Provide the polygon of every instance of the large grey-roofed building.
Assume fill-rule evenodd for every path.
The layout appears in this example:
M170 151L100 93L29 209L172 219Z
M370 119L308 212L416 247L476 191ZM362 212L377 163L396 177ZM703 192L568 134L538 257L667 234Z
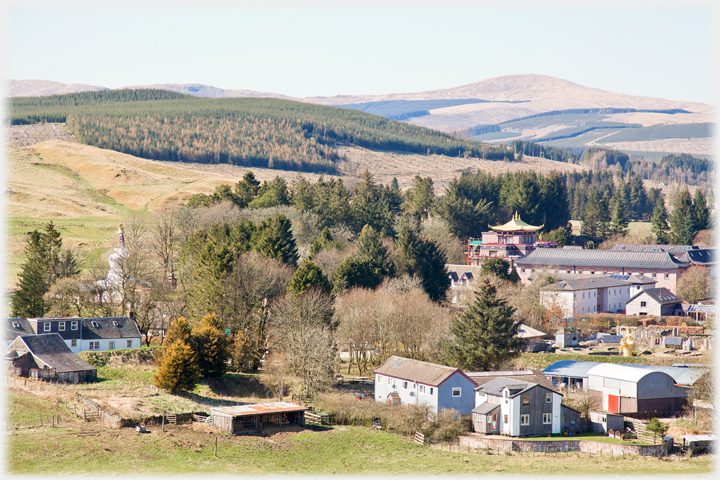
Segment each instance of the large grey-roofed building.
M582 249L578 250L552 249L537 249L525 257L515 261L521 280L525 283L531 275L539 270L555 273L614 274L636 274L648 276L658 280L657 287L664 287L674 292L678 278L691 264L679 261L667 252L634 252L611 250Z

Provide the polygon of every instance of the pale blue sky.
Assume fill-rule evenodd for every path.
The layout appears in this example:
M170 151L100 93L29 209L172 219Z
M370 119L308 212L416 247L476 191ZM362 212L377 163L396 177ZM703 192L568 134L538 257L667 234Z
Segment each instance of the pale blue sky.
M715 104L717 58L715 29L718 11L709 1L681 4L628 2L579 6L569 3L451 3L395 3L390 6L328 3L230 4L203 2L198 6L132 2L129 6L99 7L89 3L12 2L3 8L4 79L44 79L67 83L81 83L115 88L129 85L163 83L200 83L223 88L241 88L298 96L411 92L453 87L504 75L532 73L557 77L587 86L622 93Z

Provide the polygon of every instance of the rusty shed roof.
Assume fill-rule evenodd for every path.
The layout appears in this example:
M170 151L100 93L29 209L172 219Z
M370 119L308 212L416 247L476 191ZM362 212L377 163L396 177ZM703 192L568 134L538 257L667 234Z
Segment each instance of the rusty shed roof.
M213 415L229 416L233 417L255 415L295 412L310 410L307 407L287 402L268 402L270 403L252 404L210 408Z

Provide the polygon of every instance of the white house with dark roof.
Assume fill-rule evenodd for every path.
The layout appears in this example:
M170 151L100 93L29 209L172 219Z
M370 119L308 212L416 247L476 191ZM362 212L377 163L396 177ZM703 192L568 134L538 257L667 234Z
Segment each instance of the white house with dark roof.
M681 303L681 299L676 296L666 288L655 288L651 289L646 289L636 294L627 302L626 315L633 315L642 316L646 315L657 316L666 316L673 315L677 305Z
M99 351L133 348L138 348L142 347L141 335L135 321L130 317L103 317L91 318L69 317L40 317L24 319L9 319L6 329L6 342L14 340L19 334L43 334L56 333L60 335L70 349L75 353L88 350ZM9 328L16 323L24 327L19 329L14 327ZM12 339L8 337L13 335L17 329L17 333ZM23 332L26 328L30 332Z
M639 275L649 277L657 281L657 287L663 287L674 293L677 281L683 273L691 264L677 259L668 252L626 251L587 249L539 249L534 251L527 256L516 260L515 264L521 280L526 283L531 275L538 272L599 275Z
M456 368L421 361L398 356L391 356L374 370L375 376L375 401L380 402L405 405L410 404L427 406L431 414L436 414L444 409L454 409L462 415L469 415L474 407L474 389L477 385L466 374Z
M561 309L565 318L575 318L598 313L609 312L613 313L623 311L627 302L631 295L631 284L626 280L613 276L587 276L565 280L540 288L540 303L546 307L557 307Z

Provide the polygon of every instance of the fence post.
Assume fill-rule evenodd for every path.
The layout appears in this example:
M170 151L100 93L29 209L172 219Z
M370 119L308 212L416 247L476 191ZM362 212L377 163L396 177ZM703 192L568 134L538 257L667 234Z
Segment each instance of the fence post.
M86 411L83 407L83 421L86 423L87 422L86 417Z
M218 438L216 435L215 439L215 443L214 456L217 457L217 442Z

